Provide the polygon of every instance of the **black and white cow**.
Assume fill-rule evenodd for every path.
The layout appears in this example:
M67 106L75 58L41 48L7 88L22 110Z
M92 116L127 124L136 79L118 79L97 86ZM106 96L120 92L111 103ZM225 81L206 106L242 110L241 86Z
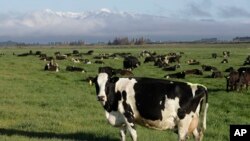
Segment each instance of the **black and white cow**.
M204 85L158 79L150 78L127 78L109 77L107 73L99 73L97 77L93 81L96 87L97 98L105 110L106 118L110 124L116 127L120 127L121 140L125 141L126 132L128 129L133 141L137 141L137 133L135 127L135 122L150 128L161 130L178 128L179 141L184 141L191 132L194 136L196 141L202 140L203 134L206 128L206 118L208 106L207 88ZM202 124L199 124L199 114L203 113ZM202 103L206 105L202 109Z

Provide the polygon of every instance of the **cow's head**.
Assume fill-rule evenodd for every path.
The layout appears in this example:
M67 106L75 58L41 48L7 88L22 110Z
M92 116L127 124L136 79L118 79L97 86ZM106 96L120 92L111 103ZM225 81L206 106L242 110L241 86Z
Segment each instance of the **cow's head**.
M97 96L97 100L101 102L105 109L109 109L113 107L108 107L111 106L116 102L117 98L115 95L115 84L118 80L120 78L116 77L108 77L110 76L106 73L99 73L97 77L96 77L94 81L96 89Z

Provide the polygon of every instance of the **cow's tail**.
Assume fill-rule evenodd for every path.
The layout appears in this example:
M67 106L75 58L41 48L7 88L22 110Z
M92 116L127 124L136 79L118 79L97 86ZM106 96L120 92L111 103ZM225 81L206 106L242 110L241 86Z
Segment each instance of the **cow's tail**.
M206 87L205 93L204 100L203 99L204 109L203 107L201 113L203 110L202 116L203 114L202 121L201 130L203 133L206 129L206 125L207 115L207 111L209 106L208 101L208 92Z

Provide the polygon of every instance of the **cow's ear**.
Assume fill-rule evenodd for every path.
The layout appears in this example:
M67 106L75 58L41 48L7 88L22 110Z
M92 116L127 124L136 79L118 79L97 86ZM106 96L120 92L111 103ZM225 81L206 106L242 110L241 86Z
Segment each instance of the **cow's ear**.
M111 84L112 83L116 83L119 79L119 77L113 77L111 78L110 79Z

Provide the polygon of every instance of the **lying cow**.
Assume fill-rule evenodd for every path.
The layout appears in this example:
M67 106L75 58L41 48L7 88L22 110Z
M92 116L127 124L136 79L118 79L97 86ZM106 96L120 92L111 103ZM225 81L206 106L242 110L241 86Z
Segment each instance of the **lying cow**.
M169 79L167 78L173 78L184 79L186 74L185 74L184 70L183 72L179 72L171 74L168 74L163 77L165 78Z
M127 56L129 57L125 57L123 61L123 68L125 69L132 70L140 66L141 64L139 60L137 60L139 59L133 56Z
M105 110L105 114L107 119L110 124L116 127L120 127L121 140L125 141L126 132L128 129L133 141L137 141L137 134L135 124L136 123L155 129L161 130L178 128L178 133L179 141L185 141L188 134L192 133L197 141L202 140L203 134L206 128L206 120L208 105L208 96L207 89L204 85L181 82L177 82L166 80L150 78L127 78L109 77L107 73L99 73L97 77L93 81L96 88L97 98ZM202 124L199 124L199 116L203 110L203 115ZM205 104L205 108L202 108L202 103ZM198 129L198 125L202 129Z
M84 73L87 72L84 68L72 66L67 66L66 69L66 71L76 72L80 72Z
M199 75L203 75L203 72L201 70L197 69L189 69L191 70L187 70L183 71L186 72L184 73L188 75L189 74Z
M51 60L50 62L45 65L44 70L47 71L54 71L58 72L59 71L59 67L57 63L54 62L54 60Z

